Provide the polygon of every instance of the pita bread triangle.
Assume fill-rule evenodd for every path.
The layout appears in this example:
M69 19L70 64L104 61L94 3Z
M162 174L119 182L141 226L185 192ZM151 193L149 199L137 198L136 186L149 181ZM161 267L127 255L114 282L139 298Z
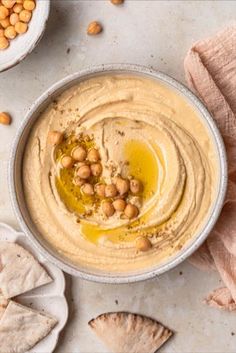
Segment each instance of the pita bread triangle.
M153 353L167 341L172 334L170 330L154 320L144 316L125 312L118 312L116 313L106 313L99 316L95 319L91 320L88 324L97 335L113 353Z
M52 281L51 277L47 273L44 269L27 250L22 247L18 244L5 241L0 241L0 289L3 295L7 299L19 295L30 290L48 283Z
M10 301L0 321L0 353L22 353L27 351L33 347L42 339L48 335L56 324L57 320L51 317L36 311L23 306L13 301Z

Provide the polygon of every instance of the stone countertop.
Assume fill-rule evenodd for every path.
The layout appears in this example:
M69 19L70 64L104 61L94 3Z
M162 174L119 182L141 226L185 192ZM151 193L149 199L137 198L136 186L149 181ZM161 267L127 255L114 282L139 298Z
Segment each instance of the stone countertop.
M162 71L184 82L183 59L188 49L194 41L213 34L217 30L234 21L236 10L236 1L182 1L126 0L124 5L119 7L113 5L107 0L84 1L74 0L52 0L51 12L45 35L37 47L22 63L8 71L0 74L0 111L9 111L13 118L13 123L10 127L0 126L0 159L1 163L0 174L0 221L5 222L19 229L19 227L11 207L7 182L7 163L9 159L11 144L27 110L37 97L58 80L69 74L92 65L107 63L133 63L145 65ZM86 322L101 313L109 311L124 310L140 313L151 316L161 321L176 332L175 336L160 352L223 353L236 352L236 338L235 315L207 307L202 302L209 291L223 284L216 273L202 273L186 262L173 270L155 279L134 284L122 285L110 285L91 283L67 276L67 293L70 306L70 316L67 327L61 337L55 353L88 353L107 352L90 331ZM88 22L98 19L104 26L104 32L96 37L87 37L86 32Z

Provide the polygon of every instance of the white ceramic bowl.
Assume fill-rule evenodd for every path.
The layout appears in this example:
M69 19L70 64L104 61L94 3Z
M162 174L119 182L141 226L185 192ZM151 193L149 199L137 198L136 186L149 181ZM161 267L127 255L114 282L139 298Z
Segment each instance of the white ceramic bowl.
M193 253L202 243L206 238L216 222L223 206L227 183L227 168L225 150L222 138L210 114L198 98L183 85L165 74L138 65L118 64L112 64L92 68L78 72L63 79L52 86L34 103L27 114L21 127L18 132L13 148L9 166L9 173L10 189L13 206L20 224L23 230L40 253L63 270L73 275L89 280L107 283L126 283L144 280L155 276L165 272L176 266ZM151 268L137 271L135 273L119 274L109 273L109 270L105 272L100 272L83 268L72 263L58 254L43 238L38 231L31 219L25 201L22 182L22 164L25 146L32 127L38 118L41 112L62 92L72 86L88 78L103 74L110 74L112 73L116 74L123 73L152 78L170 87L175 90L187 100L199 113L199 118L206 126L211 136L218 155L220 174L216 200L212 206L203 228L192 238L184 248L166 261Z
M28 55L36 46L40 40L44 32L49 14L50 8L50 0L36 0L36 7L33 13L32 19L29 23L29 27L27 32L25 34L19 35L14 39L10 41L10 46L6 49L0 51L0 72L7 70L16 65Z

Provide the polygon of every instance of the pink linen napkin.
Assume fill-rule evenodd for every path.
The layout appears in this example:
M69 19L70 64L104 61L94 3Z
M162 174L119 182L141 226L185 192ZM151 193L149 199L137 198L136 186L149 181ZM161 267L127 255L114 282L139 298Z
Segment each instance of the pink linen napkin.
M193 46L188 52L184 62L186 77L189 87L199 96L213 116L220 130L225 142L228 160L228 165L229 181L225 203L220 217L215 227L204 244L190 259L191 263L203 270L217 270L226 286L215 290L206 298L206 303L216 307L231 310L236 310L236 24L216 34L211 38L197 42Z

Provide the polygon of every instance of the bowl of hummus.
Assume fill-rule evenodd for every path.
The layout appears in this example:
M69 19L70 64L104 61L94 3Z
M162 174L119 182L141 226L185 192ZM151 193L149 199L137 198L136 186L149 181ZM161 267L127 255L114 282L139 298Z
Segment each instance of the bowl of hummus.
M227 182L227 169L224 145L213 119L198 98L184 86L165 74L138 65L107 65L78 72L56 83L36 101L29 111L19 131L13 148L10 166L10 186L13 205L22 228L42 255L68 273L90 280L111 283L124 283L147 279L171 269L192 254L204 241L216 222L223 204Z

